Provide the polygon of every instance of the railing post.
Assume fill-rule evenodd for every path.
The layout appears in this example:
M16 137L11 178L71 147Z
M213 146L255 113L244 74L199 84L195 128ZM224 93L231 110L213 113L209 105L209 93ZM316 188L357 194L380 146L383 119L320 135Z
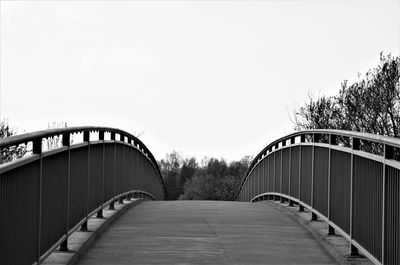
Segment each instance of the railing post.
M109 210L115 210L115 204L114 206L115 201L113 199L109 205Z
M138 165L138 157L139 155L138 144L135 145L136 150L135 163L135 185L134 189L137 190L138 190L138 186L139 176L138 178L139 173L137 172L139 172ZM243 189L244 191L244 186ZM167 199L166 197L165 199Z
M141 177L142 175L141 180L142 182L141 183L142 187L141 185L141 190L144 190L145 183L144 168L144 158L142 158L141 161L140 165L141 163L140 169L141 167ZM144 155L144 151L142 148L141 152L142 150L142 154L141 155L143 156Z
M104 135L104 131L99 131L99 140L102 141L103 141L102 146L102 198L103 202L105 198L105 160L105 148ZM103 213L103 208L101 208L97 213L96 217L99 218L104 218Z
M43 177L42 179L43 173L43 165L42 142L42 138L40 138L32 141L32 153L35 154L39 155L40 159L39 172L39 206L38 213L39 211L38 218L38 240L37 259L37 264L41 264L41 240L42 220L42 201L43 181Z
M293 145L295 142L295 138L293 137L291 137L290 140L289 158L289 168L288 173L289 171L288 182L288 194L291 198L292 197L291 194L292 193L291 188L291 174L292 168L291 169L292 160L292 151ZM293 201L292 199L289 199L289 206L294 206Z
M123 156L122 161L123 159L122 164L122 181L121 179L122 187L122 191L125 192L126 190L126 179L125 174L126 176L125 163L126 163L125 160L125 152L126 148L125 141L125 136L121 135L120 138L121 136L121 140L123 143Z
M133 163L132 159L133 157L133 141L131 138L130 143L130 162L129 160L130 166L130 170L129 174L130 178L130 184L129 189L132 190L134 189L133 182L134 175L133 171L135 170L132 169ZM132 194L133 196L132 192L131 195L130 199L132 199Z
M313 143L312 148L312 157L311 164L312 162L311 169L311 206L314 211L314 182L315 168L314 170L315 164L315 144L319 139L319 135L315 134L312 134L312 139ZM313 210L312 214L311 221L315 221L318 219L316 214L315 214Z
M386 144L384 144L384 152L383 169L382 188L383 186L382 199L382 247L381 245L382 251L381 249L382 255L381 253L382 259L382 264L385 264L385 226L386 218L385 220L386 210L386 176L387 172L386 171L386 160L389 159L394 159L394 147Z
M353 216L354 208L354 150L359 150L360 148L361 142L360 144L360 139L352 137L352 143L351 164L351 174L350 189L350 256L358 256L359 254L358 250L353 244L353 232L354 220Z
M266 159L265 161L266 155L266 154L263 155L264 157L262 161L262 193L266 193L264 192L267 191L266 186L266 182L265 169L265 165Z
M274 167L274 189L276 194L279 191L276 189L277 183L277 174L276 170L277 168L276 157L277 151L276 151L278 148L278 144L275 145L274 159L273 163ZM279 195L274 195L274 199L275 201L279 199L278 196Z
M334 145L336 145L336 135L329 134L329 140L328 167L328 211L328 221L330 221L331 212L330 214L331 207L330 205L331 203L331 176L332 154L332 150L331 146ZM335 230L328 222L328 235L335 235Z
M305 141L305 136L306 135L302 134L300 136L299 154L299 170L298 174L299 178L299 212L303 212L304 211L304 207L300 202L302 198L301 193L301 180L302 162L302 143L306 142Z
M262 156L261 158L258 165L257 174L257 195L261 194L260 193L260 180L261 170L261 166L260 162L261 164Z
M280 166L279 164L280 170L280 194L281 194L280 198L280 202L283 203L284 203L285 200L283 196L282 197L283 191L283 161L282 163L283 157L283 147L286 146L286 140L283 140L282 143L282 148L280 152Z
M86 220L81 226L80 230L83 231L88 231L88 213L89 195L90 176L90 132L88 131L84 131L83 134L83 141L88 143L88 149L87 147L88 152L87 157L87 181L86 200Z
M68 177L67 184L67 205L66 234L66 238L60 245L59 251L68 251L68 237L69 227L70 201L70 156L71 158L70 151L70 135L71 134L67 133L62 135L62 145L68 147L68 160L67 179Z
M116 169L116 147L115 132L111 132L111 140L114 141L114 146L113 163L113 193L112 195L114 199L115 197L115 187ZM113 199L109 206L110 211L115 209L115 205L114 207L115 200Z

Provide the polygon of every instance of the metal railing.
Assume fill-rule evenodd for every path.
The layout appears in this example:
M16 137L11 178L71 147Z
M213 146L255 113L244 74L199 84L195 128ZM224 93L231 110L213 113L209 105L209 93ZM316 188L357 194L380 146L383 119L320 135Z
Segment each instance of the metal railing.
M84 230L88 228L88 219L95 214L101 219L103 208L109 206L112 210L116 201L123 203L123 199L135 197L163 200L166 196L166 191L160 171L155 158L143 143L133 135L118 129L102 127L72 127L68 128L46 130L0 139L0 151L23 144L29 144L32 148L32 155L0 165L0 208L2 212L0 220L0 264L40 264L54 249L68 250L68 237L78 229ZM42 142L46 139L58 136L63 146L47 151L43 151ZM81 143L71 144L72 134L80 134L84 137Z
M376 264L400 264L400 164L399 160L400 140L392 138L369 134L336 130L310 130L297 132L281 138L268 145L255 157L242 181L237 197L237 201L256 201L266 199L272 199L298 206L301 212L306 208L312 212L312 219L320 218L328 223L330 235L338 232L350 241L350 254L356 254L360 251Z

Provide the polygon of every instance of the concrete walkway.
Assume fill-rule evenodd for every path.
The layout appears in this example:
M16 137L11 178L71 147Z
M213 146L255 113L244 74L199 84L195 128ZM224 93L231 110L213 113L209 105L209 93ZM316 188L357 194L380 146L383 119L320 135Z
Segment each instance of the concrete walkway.
M78 264L86 265L93 264L99 265L134 264L271 264L338 264L314 238L296 221L267 203L224 202L206 201L145 201L132 208L112 224L83 256Z

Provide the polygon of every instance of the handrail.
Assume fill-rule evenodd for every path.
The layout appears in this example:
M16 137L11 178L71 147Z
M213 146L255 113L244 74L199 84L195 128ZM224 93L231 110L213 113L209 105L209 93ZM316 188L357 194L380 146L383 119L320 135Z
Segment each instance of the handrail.
M357 132L343 130L321 129L314 129L312 130L305 130L297 131L277 139L270 143L259 152L254 158L250 164L242 180L236 197L238 197L241 189L249 174L258 161L262 156L266 154L266 152L278 144L282 142L298 136L306 135L319 134L323 134L339 136L355 138L363 140L372 141L378 143L395 147L400 148L400 139L391 137L374 134L369 133Z
M165 185L157 161L154 156L143 142L135 136L125 131L115 128L110 127L90 126L78 126L72 127L58 128L38 131L17 135L12 136L0 139L0 150L9 147L27 143L42 139L60 135L77 133L101 131L107 133L114 133L122 135L120 136L125 136L134 141L135 145L139 144L138 149L144 151L144 153L148 155L156 170L159 176L161 182L164 188L164 193L166 197L167 195Z

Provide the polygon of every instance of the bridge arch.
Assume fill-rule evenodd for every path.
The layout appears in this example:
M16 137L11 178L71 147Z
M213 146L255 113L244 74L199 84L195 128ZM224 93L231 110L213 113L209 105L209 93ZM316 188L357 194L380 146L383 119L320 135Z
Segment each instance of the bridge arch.
M32 147L32 155L0 165L0 208L3 212L0 222L0 264L28 264L39 263L43 260L55 249L59 247L65 251L68 247L68 236L78 229L87 229L87 222L92 215L102 216L103 207L113 208L115 202L128 198L137 197L154 200L162 200L166 198L166 189L157 163L154 157L147 147L136 137L129 133L118 129L105 127L69 127L71 128L54 129L19 135L0 139L0 151L8 150L22 144L27 144ZM57 137L63 145L52 150L45 151L41 148L45 139ZM83 142L71 144L71 138L72 134L82 134Z
M367 256L376 264L400 264L400 252L398 248L400 241L400 166L399 158L400 143L398 139L369 134L337 130L309 130L296 132L280 138L268 145L255 157L241 183L237 197L237 201L255 201L267 199L272 199L298 206L300 211L306 208L312 212L313 219L318 217L328 223L330 233L338 232L351 242L351 252L355 253L359 250Z

